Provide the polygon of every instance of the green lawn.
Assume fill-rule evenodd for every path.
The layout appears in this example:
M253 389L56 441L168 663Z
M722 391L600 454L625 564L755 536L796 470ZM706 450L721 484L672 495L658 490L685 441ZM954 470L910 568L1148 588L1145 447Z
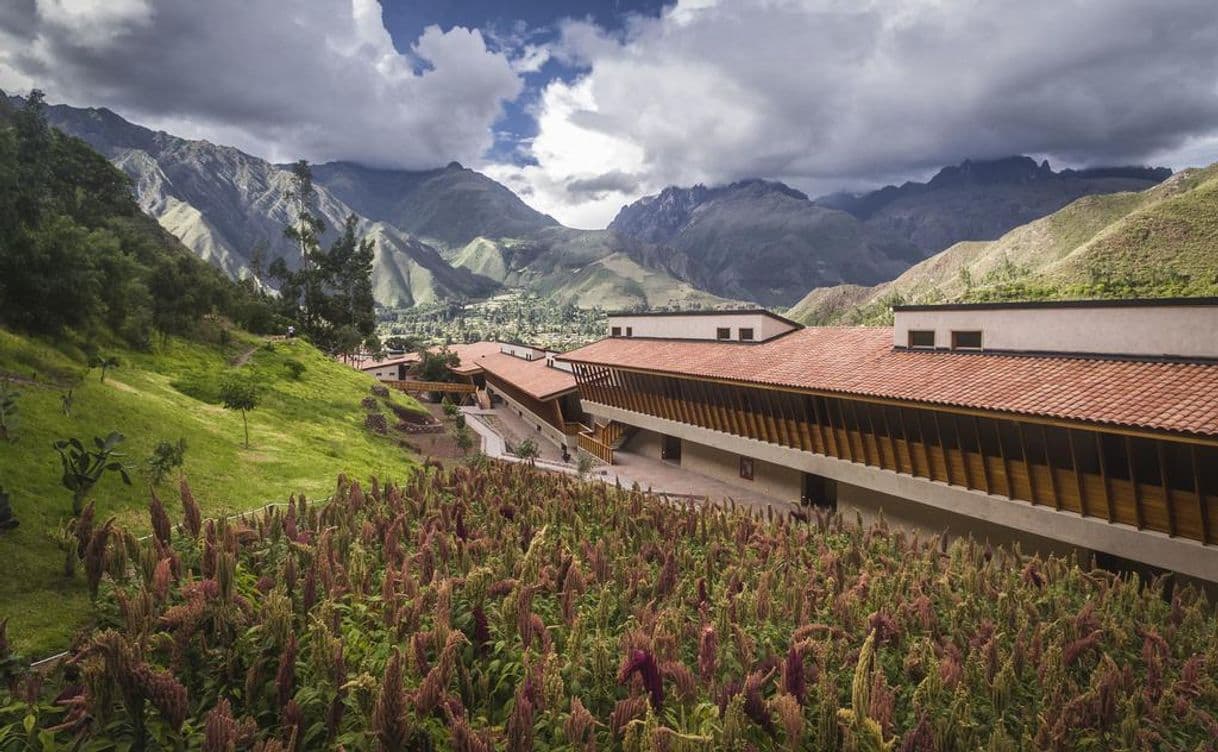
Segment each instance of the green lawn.
M63 555L51 536L70 515L71 495L60 484L61 467L51 442L74 435L87 443L116 429L126 435L123 461L132 468L132 487L123 485L117 474L109 474L93 490L99 521L114 516L123 524L146 531L149 488L144 462L157 440L186 438L185 475L208 516L246 510L302 492L312 498L327 495L338 472L360 477L402 478L416 462L392 437L378 437L365 430L360 400L369 395L373 379L332 361L302 341L267 343L248 335L235 335L224 346L171 339L152 354L110 349L123 363L100 383L98 370L91 370L75 388L71 418L62 411L62 394L85 372L83 356L66 345L62 349L0 330L0 375L21 378L16 442L0 444L0 486L10 492L20 528L0 534L0 618L9 617L8 633L18 652L34 658L66 648L75 632L89 620L90 606L82 574L70 579L63 577ZM217 405L218 384L232 364L252 350L241 370L259 380L261 404L249 414L251 449L242 448L242 417ZM175 479L157 489L173 518L181 519ZM293 378L286 364L292 358L306 366L299 379ZM422 410L410 397L394 395L395 403Z

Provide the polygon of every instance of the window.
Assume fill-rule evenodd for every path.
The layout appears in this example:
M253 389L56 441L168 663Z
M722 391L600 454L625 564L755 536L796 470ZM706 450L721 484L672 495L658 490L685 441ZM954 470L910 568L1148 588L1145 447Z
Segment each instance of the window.
M620 337L622 333L621 327L617 326L611 327L611 336L616 337Z
M910 330L908 333L908 348L931 349L935 347L935 330Z
M754 337L753 336L753 328L743 328L743 327L739 329L739 337L740 341L752 341Z
M629 337L633 336L633 331L632 327L626 327L626 336Z
M982 335L981 331L952 331L952 349L982 349Z
M730 339L730 327L719 327L716 331L716 338L720 340L726 340Z
M754 466L753 459L745 456L740 456L739 461L739 474L742 479L753 481L754 476Z

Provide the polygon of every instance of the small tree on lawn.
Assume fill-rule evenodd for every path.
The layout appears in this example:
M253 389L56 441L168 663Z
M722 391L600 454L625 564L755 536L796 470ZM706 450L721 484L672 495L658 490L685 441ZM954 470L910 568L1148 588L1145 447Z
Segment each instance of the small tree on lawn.
M100 382L104 383L108 371L121 365L119 358L117 356L95 355L90 360L91 367L100 369Z
M536 459L539 455L539 449L536 442L530 438L523 441L516 447L515 454L521 459L533 465Z
M118 459L122 455L114 450L126 439L121 433L111 432L105 439L94 437L94 449L88 449L75 437L54 442L53 446L60 456L63 472L61 484L73 494L72 510L74 516L79 516L83 510L85 498L106 471L118 472L125 484L131 485L131 480L126 469Z
M257 405L258 401L256 386L250 381L236 376L231 376L222 382L220 392L220 398L225 408L240 411L243 419L245 440L244 444L245 448L249 449L249 437L247 412L254 409Z
M578 453L576 467L578 476L580 480L585 480L592 470L594 466L593 458L585 452L581 451Z

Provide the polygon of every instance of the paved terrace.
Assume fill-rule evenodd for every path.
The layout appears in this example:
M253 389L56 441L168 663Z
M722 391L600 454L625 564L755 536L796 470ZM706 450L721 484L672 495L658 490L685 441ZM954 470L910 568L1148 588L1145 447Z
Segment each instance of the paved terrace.
M730 499L739 504L760 509L772 506L777 512L798 508L793 502L752 491L657 459L619 450L614 454L618 464L611 466L598 463L589 477L608 483L620 483L622 487L629 488L636 483L641 488L676 497L694 497L702 501L724 502ZM553 443L538 435L536 431L511 410L503 408L488 410L466 407L461 409L467 418L467 425L481 437L481 449L488 457L513 462L520 460L507 452L505 442L516 444L522 436L533 436L541 452L536 466L544 470L576 474L574 462L567 464L561 462L560 451Z

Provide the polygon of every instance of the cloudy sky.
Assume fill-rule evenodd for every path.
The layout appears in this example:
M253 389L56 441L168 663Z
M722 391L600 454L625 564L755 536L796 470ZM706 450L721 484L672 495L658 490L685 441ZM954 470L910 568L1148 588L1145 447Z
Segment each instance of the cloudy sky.
M0 0L0 87L16 93L37 85L55 102L111 108L132 120L181 135L230 144L276 161L345 159L382 166L426 169L456 159L503 181L536 207L575 227L603 227L623 204L670 184L717 183L757 176L782 180L813 194L923 178L946 163L1024 153L1064 166L1149 163L1177 168L1218 161L1218 13L1208 0L465 0Z

